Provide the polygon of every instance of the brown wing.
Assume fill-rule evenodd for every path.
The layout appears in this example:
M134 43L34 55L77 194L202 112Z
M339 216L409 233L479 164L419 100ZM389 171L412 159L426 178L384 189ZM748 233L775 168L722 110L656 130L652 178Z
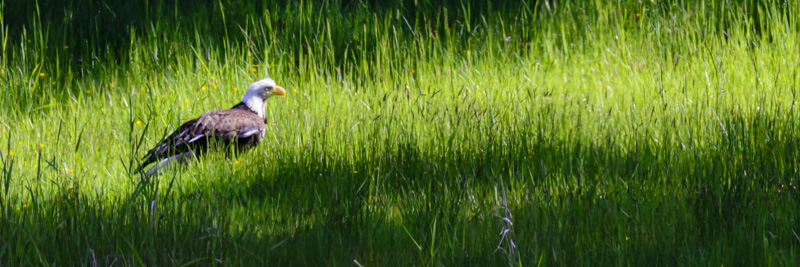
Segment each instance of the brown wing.
M228 109L224 110L216 110L204 113L199 118L185 122L176 130L147 153L137 171L141 171L145 166L171 156L191 150L198 154L202 154L206 149L209 140L215 140L222 144L227 145L234 141L240 144L251 145L259 143L264 136L264 120L254 113L250 111L238 109Z

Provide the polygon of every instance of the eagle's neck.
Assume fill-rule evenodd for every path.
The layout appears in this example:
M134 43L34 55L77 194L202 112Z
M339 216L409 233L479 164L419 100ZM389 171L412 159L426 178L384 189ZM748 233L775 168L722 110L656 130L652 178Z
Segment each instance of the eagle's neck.
M247 97L242 100L242 104L243 104L251 111L257 114L260 118L265 118L265 102L261 99L257 97Z

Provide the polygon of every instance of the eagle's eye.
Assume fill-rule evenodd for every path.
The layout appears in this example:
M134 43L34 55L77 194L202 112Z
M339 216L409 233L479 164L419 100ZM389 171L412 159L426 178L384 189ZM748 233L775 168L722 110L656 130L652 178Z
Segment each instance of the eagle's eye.
M265 86L265 91L267 91L268 92L273 90L273 87L271 86L267 86L266 88Z

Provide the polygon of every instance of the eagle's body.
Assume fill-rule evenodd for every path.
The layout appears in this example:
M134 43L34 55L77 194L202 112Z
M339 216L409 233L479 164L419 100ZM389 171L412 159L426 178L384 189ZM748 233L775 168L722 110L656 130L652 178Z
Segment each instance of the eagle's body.
M209 149L209 145L225 147L234 145L241 150L251 148L258 144L263 139L265 132L265 126L264 103L272 94L285 95L285 91L280 87L276 86L271 79L263 79L252 84L243 98L242 102L229 109L215 110L207 112L197 118L183 123L178 129L168 136L146 154L137 170L138 173L148 165L158 162L155 166L148 170L145 175L150 176L159 174L162 170L176 162L186 163L186 157L195 157L202 154Z

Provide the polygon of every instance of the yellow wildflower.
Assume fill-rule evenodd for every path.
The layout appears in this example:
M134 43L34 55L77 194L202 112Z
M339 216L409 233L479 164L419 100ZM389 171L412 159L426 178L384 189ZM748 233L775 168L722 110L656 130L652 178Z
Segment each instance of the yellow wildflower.
M254 73L258 72L257 71L257 68L255 67L254 67L250 70Z
M239 163L238 159L237 161L236 159L234 163L236 164L234 165L236 165L240 164Z
M626 241L629 241L630 238L627 236L625 238Z
M14 155L13 151L9 150L8 153L9 156L13 156Z
M353 173L356 174L359 172L355 170L354 169Z
M74 169L69 169L70 174L71 173L74 173Z
M212 88L215 89L217 89L217 86L214 84L212 84Z
M39 75L40 77L44 77L45 75L45 73L40 72Z
M206 89L206 86L201 86L201 89L204 91L206 91L207 87Z
M415 70L412 69L411 72L413 74L415 74Z
M298 91L295 89L293 89L293 93L296 93Z
M143 123L139 120L138 120L134 123L137 125L141 125Z
M88 90L87 88L86 93L87 94L91 94L91 90Z
M189 99L185 99L185 102L188 103L190 102Z
M65 45L64 48L66 51L69 47Z
M233 87L234 92L235 91L238 91L238 88L237 87Z
M44 148L46 146L42 143L40 143L39 146L40 148Z

